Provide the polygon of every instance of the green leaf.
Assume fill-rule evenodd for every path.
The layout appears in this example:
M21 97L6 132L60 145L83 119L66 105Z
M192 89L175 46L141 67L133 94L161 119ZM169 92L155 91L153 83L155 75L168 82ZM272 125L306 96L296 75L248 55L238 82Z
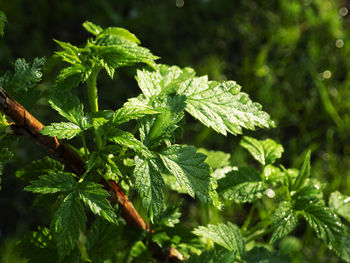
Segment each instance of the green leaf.
M53 231L53 235L57 243L59 257L62 259L65 256L74 248L79 237L79 232L85 230L85 224L87 219L85 213L84 208L79 199L78 194L74 191L66 196L55 213L52 220L51 225L51 230Z
M212 198L210 197L210 193L214 191L211 185L210 171L210 167L204 162L206 157L204 154L198 153L194 147L183 146L179 145L172 145L161 152L160 156L165 166L171 174L175 176L179 184L187 190L187 193L193 197L196 195L202 202L209 203L213 202Z
M344 218L349 222L350 222L350 197L348 196L343 195L339 192L338 191L331 193L331 194L329 198L329 207L336 213Z
M83 182L78 184L77 192L80 198L91 210L94 213L101 216L110 222L115 223L117 222L117 218L113 208L107 199L110 195L102 188L103 186L99 184L91 182Z
M198 151L199 152L205 154L207 157L205 161L212 169L220 168L229 165L229 161L231 157L232 156L228 153L227 153L220 151L210 151L203 148L199 148Z
M55 82L54 87L56 89L58 89L62 91L65 90L69 90L75 87L77 87L82 80L85 72L85 68L83 65L79 64L75 64L73 65L65 68L61 70Z
M28 165L21 169L16 171L16 177L26 181L37 179L39 176L48 174L50 172L63 172L64 170L64 166L59 162L53 159L48 157L45 157L42 159L34 161L29 165Z
M96 36L100 34L103 30L100 26L96 25L93 23L89 21L85 21L83 24L83 26L86 30L87 31Z
M261 110L261 105L257 103L252 102L247 94L240 91L240 86L233 81L229 81L221 83L215 82L209 82L207 76L198 78L194 78L186 81L181 85L179 90L177 90L178 94L186 96L186 111L203 123L205 125L224 135L228 132L234 134L238 134L242 133L242 128L254 130L257 127L270 127L272 123L268 114Z
M302 213L303 216L319 238L320 238L328 245L330 249L334 249L336 242L337 238L344 230L344 228L338 217L333 213L331 209L325 206L324 202L320 200L321 201L315 202L311 202L306 206L304 206Z
M50 95L48 100L52 108L56 110L61 116L65 117L69 121L74 123L80 127L84 116L83 109L83 104L80 103L79 98L67 91L55 91L50 93Z
M241 146L247 149L254 158L255 159L263 165L274 164L275 160L281 158L282 154L284 150L281 144L279 144L274 141L270 139L262 140L257 140L251 137L245 136L244 136L240 143Z
M294 211L291 203L287 201L284 201L279 204L273 215L272 220L273 233L270 242L271 244L275 242L277 240L282 238L286 236L292 231L294 230L298 222L298 217L296 212Z
M193 78L195 74L194 70L190 68L184 68L182 71L178 66L157 65L157 71L138 70L137 73L136 79L140 88L147 99L152 101L159 98L161 96L157 96L162 92L165 96L174 93L178 89L180 84L185 80Z
M0 86L3 86L8 93L27 108L31 108L40 97L42 93L34 88L41 79L42 77L42 68L45 63L45 58L35 58L32 63L27 63L25 59L16 59L14 66L14 73L7 71L4 76L0 78Z
M138 153L150 158L152 157L152 154L144 144L138 140L130 133L122 130L114 126L110 123L106 123L106 124L102 126L98 129L98 133L102 136L103 136L108 140L113 142L117 144L131 149Z
M218 251L216 250L205 251L200 255L194 255L185 261L183 262L188 263L222 263L237 262L235 261L236 257L236 254L232 251L227 251L223 249Z
M73 65L80 64L82 64L82 62L80 58L81 54L81 50L77 47L67 42L57 41L59 40L53 40L64 49L62 50L64 51L55 52L55 54L56 54L62 58L62 60L67 62Z
M267 188L267 184L262 181L258 172L254 169L250 167L242 167L237 170L233 170L225 175L226 176L218 181L219 186L218 188L218 192L220 196L227 200L232 200L237 203L252 202L258 199L262 198Z
M133 34L127 30L123 28L117 27L109 27L105 29L98 35L98 38L101 38L105 36L112 36L121 37L129 41L133 42L137 44L140 44L140 40Z
M291 261L285 256L281 255L277 252L272 252L267 249L268 248L262 247L254 247L254 248L248 251L244 258L246 261L244 262L251 263L288 263Z
M4 12L0 10L0 35L2 36L4 35L4 31L5 25L7 22L7 18Z
M297 190L302 187L306 180L310 175L310 169L311 171L310 163L310 159L311 151L308 151L305 157L303 164L299 173L292 186L292 190Z
M165 185L161 173L162 168L162 164L159 159L146 159L142 157L136 156L135 159L135 166L132 179L134 183L134 186L137 191L142 199L143 206L148 209L147 210L151 219L157 218L164 209L165 205L164 202L164 198L162 190Z
M75 187L76 183L71 173L60 172L56 172L50 171L49 174L45 175L39 177L39 180L31 181L31 185L27 186L25 189L26 191L30 191L34 193L38 193L47 194L52 193L72 191Z
M245 253L245 242L241 233L238 227L229 222L226 224L221 223L217 225L209 225L206 227L200 226L193 231L194 234L211 240L217 244L231 251L236 252L239 256L243 256Z
M80 127L73 123L66 122L62 122L60 123L51 123L51 125L47 126L46 126L39 132L44 135L48 135L52 137L56 136L59 139L71 139L78 135L81 131Z
M114 113L112 118L112 122L116 125L135 119L138 119L143 117L147 115L158 114L159 112L153 109L150 106L139 103L140 101L135 98L133 99L129 99L129 102L125 103L123 107L119 109Z

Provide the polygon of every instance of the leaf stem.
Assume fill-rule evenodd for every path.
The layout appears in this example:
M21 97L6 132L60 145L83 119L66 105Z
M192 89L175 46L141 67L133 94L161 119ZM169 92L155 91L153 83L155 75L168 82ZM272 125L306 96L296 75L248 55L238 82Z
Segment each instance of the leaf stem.
M256 203L253 203L251 207L248 215L244 223L244 224L241 229L243 233L244 232L245 232L250 224L254 213L256 207Z
M97 77L101 69L101 67L96 65L92 68L92 72L87 81L88 93L88 98L91 112L94 113L98 112L99 109L98 104L98 96L97 81ZM95 135L96 141L98 148L102 148L102 140L100 136L98 135L96 131L95 130Z
M84 132L81 133L81 138L84 149L84 157L87 158L88 154L88 150L86 142L86 140Z

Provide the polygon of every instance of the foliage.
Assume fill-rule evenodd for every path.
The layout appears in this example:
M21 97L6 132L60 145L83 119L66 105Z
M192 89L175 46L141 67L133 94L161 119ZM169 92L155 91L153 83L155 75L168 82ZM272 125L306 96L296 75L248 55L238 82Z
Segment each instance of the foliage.
M306 222L306 228L346 262L350 262L348 223L343 223L342 218L349 220L347 197L338 192L332 193L327 206L323 196L324 185L311 177L311 150L297 158L304 160L299 170L286 168L277 164L284 151L282 145L271 139L259 140L244 135L240 144L259 164L248 166L231 159L229 153L202 149L179 143L186 131L188 115L194 117L200 123L223 135L230 133L235 135L258 128L274 127L274 123L258 103L252 101L235 81L209 81L207 76L197 77L194 69L156 64L158 57L142 46L138 38L125 29L114 27L104 29L90 22L84 22L83 27L94 36L81 46L76 46L66 42L55 40L61 49L55 56L65 63L47 97L34 89L43 76L41 72L45 59L35 59L31 64L22 59L16 60L14 73L8 72L0 80L5 89L20 102L32 106L40 98L45 99L66 121L54 122L44 128L41 134L71 141L82 148L76 152L87 159L87 172L80 178L64 169L60 164L49 158L41 159L18 171L16 175L29 185L24 190L44 196L54 195L55 201L48 205L46 217L52 212L51 222L22 238L18 247L24 257L35 263L41 257L52 258L52 262L101 262L105 260L153 262L146 246L151 240L163 246L174 246L187 257L187 262L289 262L293 255L279 251L279 244L295 233L296 228ZM100 71L104 69L112 80L120 67L132 66L140 64L135 77L142 94L130 99L121 107L115 110L100 110L97 85ZM225 208L231 206L241 207L242 203L252 203L242 222L208 223L194 227L192 234L188 234L188 226L180 220L179 203L171 208L171 198L178 197L177 192L198 199L206 210L222 215ZM116 181L124 187L143 213L152 223L155 233L134 234L121 218L119 209L110 205L108 193L99 182L101 178ZM9 149L13 140L6 118L2 115L0 139L3 147L0 153L0 168L12 155ZM87 93L88 104L79 96L83 91Z

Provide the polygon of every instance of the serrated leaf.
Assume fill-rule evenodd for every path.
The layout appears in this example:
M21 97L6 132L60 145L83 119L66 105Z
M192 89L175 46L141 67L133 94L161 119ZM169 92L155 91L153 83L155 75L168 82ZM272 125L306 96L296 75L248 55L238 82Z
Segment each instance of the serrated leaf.
M338 191L331 193L331 194L329 198L329 207L336 213L344 218L349 222L350 222L350 197L348 196L343 195L339 192Z
M4 12L0 10L0 35L2 36L4 35L4 31L5 25L7 22L7 18Z
M229 81L221 83L208 81L208 76L190 79L182 83L179 90L177 90L178 94L186 96L186 111L203 123L205 125L224 135L228 132L234 134L238 134L242 133L242 128L254 130L257 127L270 127L272 123L268 114L261 110L261 105L257 103L252 102L247 94L240 91L240 86L233 81Z
M187 193L193 197L196 195L202 202L209 203L213 202L210 196L210 192L214 191L211 185L210 171L210 167L204 162L206 157L204 154L198 153L194 147L183 146L179 145L172 145L161 152L160 156L165 166L171 174L175 176L179 184L187 190Z
M51 125L46 126L40 131L42 135L47 135L52 137L56 137L55 136L59 139L71 139L78 135L81 131L80 127L73 123L66 122L62 122L60 123L51 123Z
M290 259L285 256L281 255L277 252L272 252L267 249L268 248L262 247L254 247L254 248L248 251L244 258L246 263L289 263Z
M297 214L293 209L292 205L290 202L284 201L279 204L273 215L272 220L272 226L274 230L273 231L270 242L271 244L275 242L277 240L282 238L286 236L292 231L294 230L298 222L298 218Z
M50 172L46 175L39 176L39 180L37 180L31 181L31 185L27 186L24 190L33 192L34 193L38 193L47 194L52 193L72 191L75 187L76 186L76 182L73 177L72 174L63 172L55 172L49 171Z
M84 208L76 192L72 192L66 196L55 213L52 220L51 225L51 229L53 232L54 237L57 243L59 257L62 259L65 256L74 248L79 237L79 232L85 230L85 224L87 219L85 213Z
M199 152L205 154L207 157L205 161L212 169L220 168L229 165L229 161L231 157L232 156L228 153L227 153L220 151L210 151L203 148L199 148L198 151Z
M117 218L114 210L107 199L110 195L104 190L102 185L91 182L83 182L78 184L77 192L80 198L91 210L94 213L101 216L110 222L115 223L117 222Z
M31 108L40 97L42 93L34 88L41 79L42 77L42 72L41 72L46 60L45 58L35 58L32 63L27 63L25 59L20 58L15 61L14 66L14 72L7 71L4 76L0 78L0 86L3 86L7 92L27 108Z
M144 144L138 140L130 133L122 130L114 126L110 123L108 123L98 128L98 133L102 136L103 136L108 140L113 142L117 144L131 149L138 153L139 153L147 157L152 157L152 154Z
M67 42L60 41L58 40L53 40L64 49L62 50L64 51L55 52L56 54L62 58L62 60L67 62L73 65L77 64L77 63L81 64L82 62L80 58L80 56L81 50L77 47Z
M306 220L309 225L314 231L318 237L322 239L329 247L329 248L333 250L336 243L337 236L343 232L344 228L338 217L333 213L331 209L325 206L324 202L321 200L315 203L313 201L303 208L302 213L303 216Z
M101 27L89 21L86 21L82 24L86 31L87 31L96 36L102 32L104 30Z
M206 227L200 226L193 231L194 234L211 240L217 244L231 251L236 252L239 256L243 256L246 252L245 247L245 242L241 233L238 227L229 222L226 224L221 223L217 225L209 225Z
M80 127L84 116L83 109L83 104L81 104L78 97L74 95L67 91L55 91L50 94L50 95L48 100L52 108L56 110L60 115L64 117L68 120L74 123Z
M163 193L162 190L165 185L161 173L162 167L162 163L157 159L146 159L142 157L136 156L135 159L135 166L132 178L135 188L139 194L142 199L142 204L147 210L151 219L157 218L162 211L163 211L165 206Z
M198 256L199 255L194 255L185 261L183 262L188 263L228 263L235 262L236 256L235 252L231 251L227 251L222 249L222 250L217 251L217 250L204 251L203 253Z
M274 164L275 160L281 158L282 154L284 150L281 144L279 144L274 141L270 139L262 140L258 140L251 137L245 136L244 136L240 143L241 146L248 150L255 160L259 162L263 165Z
M21 169L16 171L16 177L26 181L37 179L39 176L47 174L50 172L63 172L64 170L64 166L59 162L53 159L48 157L45 157L42 159L34 161L29 165L28 165Z
M233 170L225 175L226 176L218 181L219 186L217 190L220 196L227 200L232 200L238 203L252 202L258 199L262 198L267 188L267 184L262 181L260 176L258 172L254 169L250 167L242 167L237 170Z
M75 87L77 87L82 80L83 79L83 75L85 72L85 68L83 65L79 64L75 64L73 65L62 69L56 79L54 86L55 89L65 90L69 90Z
M310 159L311 151L308 151L306 155L302 166L296 179L295 180L293 185L292 186L292 190L297 190L302 187L307 178L310 176L310 169L311 171L310 163Z
M129 98L129 102L125 104L124 105L123 107L114 112L112 119L112 122L116 125L135 119L138 119L143 117L147 115L158 114L159 112L153 109L149 106L140 104L134 104L132 102L138 99L130 100Z

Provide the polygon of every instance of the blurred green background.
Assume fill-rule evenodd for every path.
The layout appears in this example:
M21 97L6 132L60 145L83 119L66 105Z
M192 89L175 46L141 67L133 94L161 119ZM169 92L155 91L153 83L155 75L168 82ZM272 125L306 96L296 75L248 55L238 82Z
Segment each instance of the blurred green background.
M281 163L287 167L300 167L304 151L312 148L312 176L327 184L325 190L326 201L330 192L337 190L350 196L350 45L349 16L350 1L307 0L259 0L145 0L141 1L81 0L72 1L66 0L54 1L0 0L0 9L6 13L8 20L4 36L0 41L0 75L11 69L15 58L22 57L29 61L36 57L46 56L48 60L42 86L44 90L51 86L58 71L55 59L50 59L57 47L52 39L66 41L76 45L82 44L89 35L83 29L81 25L86 19L104 27L111 26L125 27L138 36L144 46L160 57L159 63L192 67L201 75L208 74L210 79L221 80L232 79L239 83L254 101L259 101L276 122L278 128L244 133L259 139L270 137L284 145L285 150ZM16 151L16 158L7 167L3 176L0 194L0 244L11 251L11 239L22 235L41 220L40 212L31 210L31 196L21 190L25 186L14 177L14 170L46 154L27 140L21 139ZM182 143L228 152L232 154L232 163L237 165L251 161L238 145L241 136L223 137L197 123L193 119L187 118L188 123ZM133 77L135 68L127 68L117 73L113 81L101 76L100 85L101 108L117 108L128 98L140 93ZM313 255L322 243L315 241L315 247L304 250L305 260L312 262L338 262L332 253L319 259ZM45 124L57 118L52 111L43 110L48 106L42 101L33 111ZM244 207L238 211L244 214ZM1 257L4 261L7 252Z

